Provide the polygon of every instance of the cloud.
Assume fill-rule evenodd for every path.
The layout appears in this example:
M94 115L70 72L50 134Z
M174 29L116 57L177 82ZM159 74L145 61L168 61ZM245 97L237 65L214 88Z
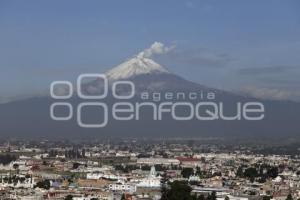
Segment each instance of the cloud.
M281 65L283 66L261 67L243 68L238 70L237 74L242 76L249 86L249 81L252 82L251 87L247 86L243 87L243 92L251 96L264 99L279 100L290 100L300 102L300 88L299 71L296 66L287 66Z
M240 75L247 75L245 76L252 75L262 75L277 74L284 73L289 71L293 69L295 67L287 66L274 66L270 67L258 67L246 68L238 69L237 73Z
M158 55L165 54L173 50L175 47L174 45L169 47L165 46L163 43L159 42L154 42L150 47L144 50L138 54L138 57L144 57L149 58L155 55Z
M244 94L249 95L256 98L272 100L287 100L300 101L300 91L277 88L258 87L252 86L247 86L249 87L244 87L241 92Z
M229 63L236 60L232 58L232 57L225 53L221 53L207 48L178 49L176 45L166 46L160 42L154 42L150 47L144 50L137 55L139 57L152 58L154 57L160 61L167 64L171 66L179 64L183 66L200 67L214 68L225 67Z
M173 51L166 56L166 59L170 61L172 63L179 64L183 66L197 67L206 68L222 68L228 66L228 64L235 60L232 57L225 53L221 53L205 48L199 48L195 49L189 49L177 50Z
M300 80L298 79L291 79L293 78L287 79L282 79L270 77L271 78L262 78L258 79L260 82L271 85L275 85L284 87L295 88L300 89ZM295 74L296 76L296 73Z
M195 4L193 2L189 1L187 1L186 3L185 1L185 6L190 9L193 8L195 8Z

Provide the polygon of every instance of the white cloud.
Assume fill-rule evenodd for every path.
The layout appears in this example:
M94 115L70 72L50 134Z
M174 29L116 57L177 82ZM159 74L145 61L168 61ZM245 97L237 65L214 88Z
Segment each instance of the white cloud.
M223 53L218 52L207 48L187 48L189 49L183 48L179 48L173 51L172 51L165 56L164 56L163 60L169 64L166 64L171 66L178 65L179 65L187 67L200 68L223 68L229 66L231 66L237 60L232 58L229 54Z
M138 57L145 57L149 58L155 55L158 55L165 54L173 50L175 47L174 45L169 47L165 46L163 43L159 42L154 42L150 47L144 50L138 54Z
M266 99L273 100L289 100L300 101L300 92L292 90L288 90L276 88L257 87L250 86L252 87L247 87L243 88L242 92L245 94L247 94L256 98Z

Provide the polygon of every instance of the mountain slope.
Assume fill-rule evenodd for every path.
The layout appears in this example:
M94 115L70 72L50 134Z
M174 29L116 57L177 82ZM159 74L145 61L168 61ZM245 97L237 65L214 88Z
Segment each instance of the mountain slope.
M134 83L136 89L136 93L146 92L156 92L177 91L186 92L203 90L207 91L211 91L221 93L225 93L223 91L207 87L203 85L186 80L179 76L169 71L164 67L160 65L151 59L143 57L139 55L113 68L105 73L108 79L109 83L121 80L126 80L130 81ZM93 94L93 90L99 93L103 90L103 82L101 79L97 79L84 85L83 89L86 94Z
M105 73L110 80L127 79L140 75L149 74L156 74L169 73L168 70L163 67L151 59L140 56L137 56L127 61L112 69Z
M54 121L50 118L49 109L51 104L57 101L48 97L34 98L0 105L0 132L1 136L35 137L59 138L90 137L190 137L215 136L227 137L232 136L244 138L251 137L264 137L268 138L281 137L299 137L300 123L299 124L300 107L299 103L284 101L261 101L265 106L265 118L260 121L247 121L243 120L235 121L224 121L220 120L210 121L201 121L194 119L187 121L176 121L167 115L160 121L152 119L153 111L148 109L143 111L140 120L122 121L117 121L112 118L110 113L108 125L103 128L89 129L78 127L76 120L76 109L78 104L86 101L79 98L74 94L72 99L64 101L69 102L74 106L74 115L72 119L67 121ZM150 59L138 57L133 58L107 72L109 82L113 82L117 80L130 80L136 85L137 96L130 100L133 104L137 102L143 102L139 96L142 92L154 93L158 92L164 95L164 92L183 93L196 92L202 94L209 92L214 92L216 96L215 102L222 102L226 106L226 110L231 113L236 111L236 102L256 101L257 99L240 96L227 92L211 88L195 83L186 80L170 72ZM99 91L103 86L101 80L96 80L85 84L83 88L85 92L91 94L95 91ZM85 120L89 122L97 122L101 116L96 109L89 109L86 113ZM117 101L110 96L109 98L94 101L107 103L108 107ZM206 101L206 98L202 99L200 98L193 101ZM155 102L157 105L160 101Z

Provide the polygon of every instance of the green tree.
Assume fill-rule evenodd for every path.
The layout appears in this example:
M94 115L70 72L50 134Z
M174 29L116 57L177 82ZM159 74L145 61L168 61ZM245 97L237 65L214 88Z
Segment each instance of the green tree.
M238 168L236 175L238 177L243 177L244 175L243 168L241 166L239 167Z
M15 161L17 159L16 156L8 154L4 154L6 155L0 155L0 164L6 165L12 162L13 161Z
M126 200L126 197L124 193L123 193L121 197L121 200Z
M36 187L41 188L48 190L50 189L50 181L49 180L45 180L43 181L37 182Z
M197 200L205 200L205 196L202 194L198 196Z
M73 198L73 196L71 195L67 195L65 198L65 200L72 200Z
M269 196L263 196L263 200L271 200L271 197Z
M278 167L270 167L272 168L268 169L267 173L268 177L270 177L274 179L275 178L278 176Z
M150 171L151 169L151 167L149 166L145 166L147 165L143 166L142 165L141 170L146 171Z
M165 190L164 194L161 199L166 200L197 200L197 196L195 195L191 195L192 188L189 186L187 182L183 181L175 181L173 182L168 184L168 187L166 187L166 192Z
M258 176L258 172L256 168L252 167L248 168L247 168L244 173L244 176L250 179L251 182L254 182L255 178L256 177Z
M19 168L19 164L16 163L14 164L13 165L14 170L17 170Z
M183 168L181 172L181 175L185 178L189 178L194 172L193 168Z
M200 167L197 166L196 169L196 175L201 176L202 174Z
M168 196L167 181L167 177L166 173L164 173L161 180L161 200L168 200Z
M80 165L80 163L75 162L74 164L73 162L73 167L71 168L75 169L79 169L78 168Z
M214 190L212 193L208 195L207 200L216 200L217 199L216 194L216 193Z
M14 165L13 163L13 167L16 173L18 174L19 172L19 164L15 163Z
M191 192L192 190L190 186L188 186L187 182L181 181L175 181L169 184L170 187L168 187L166 192L167 200L194 200L194 196L191 195Z
M291 194L289 194L286 199L287 200L293 200L293 198Z

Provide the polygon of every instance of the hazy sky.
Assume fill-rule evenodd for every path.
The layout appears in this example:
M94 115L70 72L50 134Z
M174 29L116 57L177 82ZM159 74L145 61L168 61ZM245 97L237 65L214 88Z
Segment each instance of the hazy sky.
M70 0L28 1L1 0L0 5L0 97L3 99L14 96L24 96L46 91L51 81L63 79L74 80L78 74L89 72L102 72L117 65L148 47L156 41L175 48L164 54L152 58L174 72L188 79L213 87L229 90L241 90L258 96L279 99L300 99L300 1L281 0L215 1L143 1L139 0L121 1L80 1Z

